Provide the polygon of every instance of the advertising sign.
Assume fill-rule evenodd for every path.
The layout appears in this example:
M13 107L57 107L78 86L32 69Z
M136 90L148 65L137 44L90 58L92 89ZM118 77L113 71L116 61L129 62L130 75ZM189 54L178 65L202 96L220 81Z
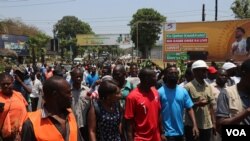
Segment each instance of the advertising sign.
M166 23L165 26L163 38L164 39L163 48L163 61L172 61L177 60L180 58L188 59L192 60L201 59L212 61L224 61L227 59L232 58L238 61L242 61L250 57L249 53L250 47L250 19L246 20L234 20L226 21L204 22L199 22L177 23Z
M91 34L78 34L76 35L77 41L77 45L82 46L88 46L105 45L112 45L127 46L132 47L132 43L131 39L130 34L95 34L97 35Z
M11 50L15 51L18 55L19 56L28 56L29 54L28 49L25 43L28 39L28 37L27 36L23 36L13 35L2 34L1 36L0 34L0 48L10 49Z

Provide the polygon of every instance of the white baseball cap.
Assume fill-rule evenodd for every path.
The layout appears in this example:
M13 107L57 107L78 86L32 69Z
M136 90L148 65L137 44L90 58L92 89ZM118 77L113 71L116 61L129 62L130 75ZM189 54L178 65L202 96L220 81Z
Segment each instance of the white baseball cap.
M208 69L208 66L205 61L201 60L198 60L193 63L191 68L193 69L191 70L198 68L204 68Z
M227 62L223 64L222 68L226 70L228 70L232 68L236 68L237 66L234 64L230 62Z

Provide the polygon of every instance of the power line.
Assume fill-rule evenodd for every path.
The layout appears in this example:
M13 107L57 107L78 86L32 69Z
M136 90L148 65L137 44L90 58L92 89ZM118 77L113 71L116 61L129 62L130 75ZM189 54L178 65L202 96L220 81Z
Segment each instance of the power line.
M60 0L58 1L49 2L39 3L26 4L20 5L10 5L0 6L0 8L4 8L15 7L19 7L34 6L49 5L55 4L59 4L73 2L77 0Z

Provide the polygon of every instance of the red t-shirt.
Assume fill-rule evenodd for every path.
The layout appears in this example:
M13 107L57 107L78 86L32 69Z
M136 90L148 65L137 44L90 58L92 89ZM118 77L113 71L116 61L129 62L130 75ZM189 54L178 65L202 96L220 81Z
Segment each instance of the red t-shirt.
M134 121L135 125L134 141L159 141L161 140L160 136L159 123L159 115L161 106L160 105L159 96L157 90L153 87L152 87L150 92L146 93L141 91L137 88L136 88L128 95L126 99L125 114L125 119L131 119Z

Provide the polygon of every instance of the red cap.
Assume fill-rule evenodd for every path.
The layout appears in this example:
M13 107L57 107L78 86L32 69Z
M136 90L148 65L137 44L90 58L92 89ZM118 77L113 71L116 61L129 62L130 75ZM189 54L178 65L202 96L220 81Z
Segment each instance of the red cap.
M218 71L212 66L211 65L208 69L208 72L212 74L216 73Z

